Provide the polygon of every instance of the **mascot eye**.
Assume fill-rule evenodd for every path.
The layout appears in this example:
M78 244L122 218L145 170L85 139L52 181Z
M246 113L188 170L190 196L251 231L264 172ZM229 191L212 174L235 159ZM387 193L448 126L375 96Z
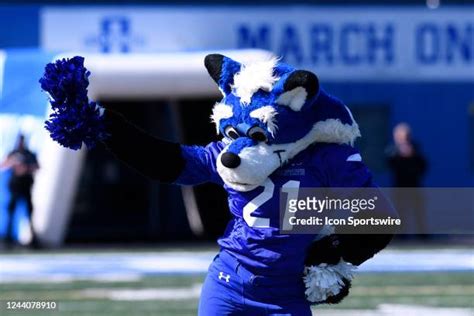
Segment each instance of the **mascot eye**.
M235 128L231 126L227 126L224 131L225 135L226 136L232 139L236 139L240 137L239 133L235 130Z
M267 141L267 137L265 131L265 130L260 127L256 126L253 126L248 132L248 136L252 139L259 142L265 142Z

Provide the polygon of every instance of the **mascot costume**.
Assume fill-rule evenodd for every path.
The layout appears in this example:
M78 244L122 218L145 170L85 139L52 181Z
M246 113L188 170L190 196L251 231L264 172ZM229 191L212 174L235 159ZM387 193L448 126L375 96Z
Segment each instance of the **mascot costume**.
M349 292L354 269L386 246L392 238L390 234L366 235L338 234L337 229L318 234L280 234L279 229L279 193L282 188L315 187L375 187L371 174L364 164L358 151L352 146L355 139L360 136L359 129L349 110L344 104L321 89L317 76L312 72L296 69L275 59L244 65L220 54L210 54L204 60L205 67L222 92L223 98L213 108L211 119L223 140L203 146L187 146L155 138L129 122L118 113L102 108L87 97L88 78L90 74L84 67L82 57L59 60L46 66L45 75L40 81L42 89L50 95L53 113L45 125L52 138L63 146L78 150L84 142L88 149L101 142L118 158L149 178L178 185L193 185L205 182L212 182L224 187L228 194L228 204L233 217L219 241L220 251L210 266L202 289L198 315L311 315L311 304L332 304L340 302ZM387 208L386 213L395 217L393 209Z

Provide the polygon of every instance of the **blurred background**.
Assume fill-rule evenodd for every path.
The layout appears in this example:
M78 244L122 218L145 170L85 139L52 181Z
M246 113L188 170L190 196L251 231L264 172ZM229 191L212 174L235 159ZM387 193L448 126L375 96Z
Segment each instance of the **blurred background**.
M215 243L230 218L224 190L208 183L193 188L172 186L149 181L118 161L102 147L75 152L63 149L51 141L43 127L50 108L38 82L47 63L62 57L84 56L91 75L90 96L106 107L115 109L154 135L188 144L206 144L218 138L208 116L220 94L202 65L205 54L218 51L245 63L272 54L299 68L316 72L324 89L342 99L350 108L364 135L356 144L380 186L459 188L469 195L474 183L474 1L258 1L204 1L199 4L185 1L0 1L0 240L0 299L47 299L60 301L60 312L73 315L141 314L194 315L204 273L217 250ZM474 260L472 228L474 209L472 199L461 206L442 210L446 216L435 216L437 206L426 203L424 213L417 212L412 222L425 228L427 234L398 236L389 249L362 266L351 296L335 308L317 307L314 312L323 315L474 315ZM437 234L428 234L430 228L445 225ZM33 210L30 223L30 191ZM19 145L20 134L24 137L24 146Z

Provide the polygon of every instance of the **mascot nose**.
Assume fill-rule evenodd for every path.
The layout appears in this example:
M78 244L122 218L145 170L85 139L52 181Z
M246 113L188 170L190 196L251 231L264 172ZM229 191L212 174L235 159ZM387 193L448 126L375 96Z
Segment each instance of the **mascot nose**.
M236 168L240 165L241 161L239 156L238 155L231 152L225 152L221 157L221 161L224 166L228 168Z

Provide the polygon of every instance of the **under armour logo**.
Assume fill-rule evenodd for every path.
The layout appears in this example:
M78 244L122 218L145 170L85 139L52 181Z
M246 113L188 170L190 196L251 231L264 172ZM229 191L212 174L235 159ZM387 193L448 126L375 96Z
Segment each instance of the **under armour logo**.
M224 272L220 272L218 277L220 281L221 280L223 279L227 282L225 283L229 283L230 279L230 275L229 274L225 275Z

